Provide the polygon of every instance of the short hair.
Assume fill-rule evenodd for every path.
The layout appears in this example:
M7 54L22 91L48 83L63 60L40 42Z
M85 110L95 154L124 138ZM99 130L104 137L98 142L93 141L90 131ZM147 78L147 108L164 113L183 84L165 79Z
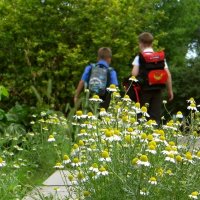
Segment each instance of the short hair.
M151 45L153 42L154 38L152 34L148 32L144 32L140 34L138 38L139 39L139 43L140 42L143 44L147 45Z
M99 47L98 54L98 58L100 59L104 59L104 60L108 58L111 58L112 56L112 52L110 48L106 47L101 47L100 49Z

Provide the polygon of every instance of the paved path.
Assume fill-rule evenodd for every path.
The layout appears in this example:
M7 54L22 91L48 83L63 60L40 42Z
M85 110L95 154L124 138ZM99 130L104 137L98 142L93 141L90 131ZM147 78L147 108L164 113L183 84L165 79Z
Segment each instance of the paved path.
M22 199L25 200L39 200L45 197L52 197L53 200L62 200L67 199L70 197L75 197L72 187L68 179L69 172L65 170L57 170L45 181L43 182L43 186L39 186L33 189L27 196Z

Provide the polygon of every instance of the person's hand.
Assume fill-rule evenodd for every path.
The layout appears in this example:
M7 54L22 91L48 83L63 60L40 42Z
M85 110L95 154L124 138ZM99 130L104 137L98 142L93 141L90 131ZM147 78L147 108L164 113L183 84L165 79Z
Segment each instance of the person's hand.
M173 100L174 96L173 91L171 90L169 91L168 92L168 100L171 101Z

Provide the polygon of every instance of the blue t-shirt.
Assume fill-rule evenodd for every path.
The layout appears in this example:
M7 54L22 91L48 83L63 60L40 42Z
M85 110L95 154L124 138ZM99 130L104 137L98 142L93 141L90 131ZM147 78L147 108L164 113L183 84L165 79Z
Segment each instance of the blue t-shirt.
M89 83L90 73L92 66L90 65L86 67L82 75L81 81L82 80L88 84ZM108 84L113 84L117 86L118 86L118 81L116 72L114 69L110 71L110 83ZM106 68L110 68L109 67L108 63L104 60L99 60L97 63L97 64L105 66Z

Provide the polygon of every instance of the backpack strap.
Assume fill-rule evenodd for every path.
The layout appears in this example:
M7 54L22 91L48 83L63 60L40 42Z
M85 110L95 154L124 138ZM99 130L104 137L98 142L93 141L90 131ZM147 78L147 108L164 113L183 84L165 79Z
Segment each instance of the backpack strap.
M108 67L107 74L107 87L111 86L110 85L111 77L110 79L111 73L114 69L112 67Z

